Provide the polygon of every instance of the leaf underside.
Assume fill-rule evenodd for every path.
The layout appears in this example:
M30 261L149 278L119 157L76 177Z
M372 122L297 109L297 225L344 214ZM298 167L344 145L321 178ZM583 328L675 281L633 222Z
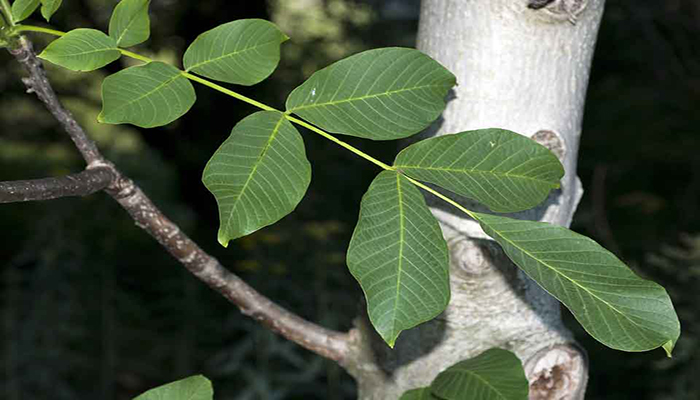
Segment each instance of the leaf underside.
M273 23L259 19L244 19L226 23L199 35L186 51L183 58L183 64L187 72L193 72L208 78L229 83L244 85L252 85L258 83L268 77L276 68L280 59L280 44L288 39Z
M339 61L315 73L291 93L286 102L287 111L296 114L330 132L378 140L391 140L407 137L424 129L432 123L444 109L447 92L456 82L454 75L434 60L417 50L405 48L384 48L366 51Z
M186 113L194 103L196 99L194 89L189 81L176 67L160 62L151 62L146 64L127 68L108 77L103 81L102 90L103 109L98 118L99 122L114 124L129 123L140 127L149 128L165 125L175 120Z
M229 241L249 234L276 222L293 211L304 196L311 179L311 168L306 156L303 141L300 134L281 112L274 111L259 111L240 121L233 129L230 136L215 153L206 166L202 179L205 186L215 197L219 207L220 225L218 240L225 248Z
M520 360L512 353L502 349L492 348L473 358L459 362L439 374L431 384L431 390L433 394L442 399L449 400L528 400L529 385Z
M110 19L109 28L109 36L113 38L119 47L128 47L137 45L147 40L150 35L150 21L148 11L150 0L122 0L116 6Z
M196 375L160 386L150 390L133 399L136 400L213 400L213 390L211 382L202 375Z
M100 68L120 58L121 54L117 48L116 43L113 39L102 32L97 30L81 28L69 31L63 36L57 39L47 46L44 50L38 57L71 70L76 71L92 71Z
M359 219L351 240L347 255L348 267L361 286L366 297L369 317L376 330L389 346L393 347L400 332L432 319L444 310L450 298L449 279L449 263L447 246L436 219L430 212L420 191L404 177L393 171L383 171L375 178L362 200Z
M477 218L486 234L493 238L502 246L509 258L542 287L565 305L589 334L602 343L614 349L626 351L646 351L663 346L669 356L680 334L680 324L670 299L664 288L654 282L640 278L615 256L591 239L564 228L546 223L512 219L498 216L476 213Z
M21 22L23 20L29 17L39 6L41 0L15 0L11 7L12 17L15 23Z
M41 0L41 13L47 22L49 22L52 15L58 10L62 3L62 0Z
M494 212L512 212L530 209L543 201L551 190L559 187L559 182L564 174L564 170L557 157L544 147L530 139L511 131L500 129L484 129L440 136L424 140L411 145L399 153L393 165L410 177L437 185L460 195L477 201L485 205Z

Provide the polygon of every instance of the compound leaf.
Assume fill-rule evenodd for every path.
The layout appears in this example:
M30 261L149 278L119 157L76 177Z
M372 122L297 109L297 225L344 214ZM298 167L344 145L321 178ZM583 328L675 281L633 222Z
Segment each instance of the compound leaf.
M484 231L501 245L510 259L547 291L565 305L588 333L597 340L611 348L626 351L646 351L662 346L669 356L680 334L680 324L670 299L664 288L654 282L640 278L615 256L591 239L564 228L546 223L512 219L499 216L475 213L477 219Z
M15 23L19 22L29 17L39 6L41 0L15 0L11 7L12 17Z
M187 72L193 72L212 79L235 84L248 85L253 85L267 78L277 67L280 57L280 44L289 38L274 24L260 19L245 19L226 23L199 35L186 51L183 58L183 64Z
M513 132L501 129L482 129L435 137L415 143L399 153L393 165L412 178L435 184L462 196L478 201L495 212L513 212L532 208L544 200L552 189L559 187L559 182L565 171L556 156L543 146L530 139Z
M281 112L274 111L259 111L240 121L233 129L230 136L215 153L205 167L202 180L207 189L215 196L219 208L220 222L218 240L225 248L229 241L249 234L276 222L293 211L305 194L311 179L311 168L306 156L303 141L300 134Z
M175 120L186 113L194 103L196 99L194 89L188 79L183 76L180 70L170 65L160 62L151 62L146 64L127 68L108 77L103 81L102 91L103 108L97 119L101 122L113 124L128 123L141 127L148 128L165 125Z
M432 393L442 399L449 400L527 400L529 387L521 362L513 353L502 349L492 348L473 358L459 362L440 373L431 384Z
M74 71L90 71L98 69L118 59L121 55L114 40L99 30L81 28L69 31L63 36L49 44L39 56L40 58Z
M438 117L445 107L445 98L448 91L456 82L455 76L433 59L417 50L405 48L383 48L363 52L339 61L315 73L291 93L286 102L287 111L296 114L330 132L378 140L391 140L410 136L424 129Z
M62 3L62 0L41 0L41 13L44 18L48 22L53 14L58 10Z
M400 332L432 319L444 310L450 298L449 277L449 263L447 246L437 221L429 210L420 191L403 176L393 171L383 171L375 178L362 199L358 223L351 239L347 255L347 262L351 273L357 280L365 293L370 321L387 344L392 348Z
M213 390L211 382L205 377L201 375L197 375L166 384L147 391L132 400L213 400Z
M148 11L150 0L122 0L116 6L112 14L109 25L109 36L113 38L119 47L130 47L141 43L147 40L150 35L150 21Z

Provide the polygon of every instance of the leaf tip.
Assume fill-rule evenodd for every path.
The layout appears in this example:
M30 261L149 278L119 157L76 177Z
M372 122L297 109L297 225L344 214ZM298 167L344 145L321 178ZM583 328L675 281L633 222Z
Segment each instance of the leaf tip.
M219 243L225 248L227 248L230 241L230 239L226 233L221 230L220 230L217 238Z
M665 351L668 358L672 358L672 352L675 346L676 342L677 341L671 340L669 340L662 346Z

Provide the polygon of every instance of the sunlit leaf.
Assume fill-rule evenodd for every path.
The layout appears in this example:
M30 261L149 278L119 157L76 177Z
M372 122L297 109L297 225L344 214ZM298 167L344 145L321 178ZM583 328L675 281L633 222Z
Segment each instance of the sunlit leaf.
M565 171L556 156L543 146L530 139L513 132L501 129L483 129L436 137L418 142L401 151L397 157L394 165L407 175L419 180L432 183L465 197L478 201L496 212L513 212L532 208L544 200L552 189L559 187L559 182Z
M39 56L40 58L74 71L91 71L102 67L118 59L121 55L114 40L99 30L81 28L69 31L68 33L49 44Z
M116 6L112 14L109 25L109 36L113 38L119 47L130 47L141 43L147 40L150 35L150 21L148 11L150 0L122 0Z
M102 90L103 109L98 118L99 122L114 124L127 123L146 128L156 127L168 124L186 113L196 100L194 89L188 79L184 77L178 69L162 62L151 62L146 64L127 68L108 77L103 81Z
M529 387L521 362L513 353L502 349L492 348L473 358L459 362L439 374L431 385L432 393L442 399L449 400L527 400Z
M344 59L316 72L305 82L291 93L286 102L286 109L331 132L379 140L390 140L410 136L424 129L434 121L444 109L447 92L456 82L455 76L433 59L417 50L405 48L383 48L363 52Z
M15 0L11 7L12 17L15 23L19 22L29 17L39 6L41 0Z
M229 241L249 234L276 222L293 211L305 194L311 179L311 168L306 156L303 141L300 134L282 113L274 111L260 111L245 118L234 127L229 138L221 146L207 164L202 179L205 186L215 197L219 207L220 225L218 240L225 248Z
M498 242L513 261L542 287L565 305L589 334L602 343L614 349L626 351L645 351L663 346L669 356L680 334L680 324L670 299L664 288L652 281L641 279L616 257L591 239L564 228L546 223L512 219L504 217L484 214L475 214L484 231Z
M423 387L425 388L420 388L407 391L403 393L399 400L440 400L439 398L432 395L429 387Z
M450 298L449 279L449 263L447 246L437 221L429 210L420 191L403 176L393 171L383 171L374 180L362 199L359 218L348 249L347 262L351 273L357 279L365 294L370 320L377 331L389 346L393 347L400 332L432 319L444 310Z
M62 0L41 0L41 13L44 18L48 22L53 14L58 10L62 3Z
M213 389L210 381L202 375L196 375L157 387L146 392L133 399L134 400L213 400Z
M186 51L183 58L183 64L187 72L193 72L212 79L235 84L248 85L253 85L267 78L276 68L280 58L280 44L289 38L273 23L259 19L245 19L226 23L199 35Z

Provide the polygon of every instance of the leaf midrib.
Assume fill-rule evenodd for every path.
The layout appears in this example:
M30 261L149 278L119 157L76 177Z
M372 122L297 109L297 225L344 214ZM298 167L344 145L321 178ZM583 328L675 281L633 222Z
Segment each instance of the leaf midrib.
M399 169L411 171L420 170L425 170L467 174L472 173L478 173L494 175L496 178L500 178L500 175L510 178L516 178L538 182L546 183L554 187L559 187L556 184L544 179L540 179L523 175L511 174L505 173L499 174L491 170L467 169L444 168L432 167L422 167L406 165L400 165L393 165Z
M336 101L332 101L321 103L317 103L294 107L294 108L288 110L288 112L296 112L301 110L328 106L351 102L377 98L388 96L403 92L423 89L428 88L438 87L445 86L444 84L431 84L425 85L417 86L409 88L404 88L396 90L388 91L380 93L350 98Z
M142 8L147 7L150 1L146 1L129 20L125 28L124 28L116 41L118 45L119 45L126 34L134 22L139 18L139 13L144 9Z
M196 68L227 58L234 57L241 54L258 48L264 46L271 44L275 44L278 39L274 39L269 41L257 44L255 46L249 47L239 50L237 50L231 53L224 54L215 58L209 59L195 64L187 68L187 72L189 72Z
M556 268L537 258L529 252L503 236L498 230L491 228L495 233L512 246L549 269L553 271L560 276L563 277L587 293L592 297L598 300L623 317L623 318L639 328L645 328L638 324L624 314L611 304L594 294L584 286L581 285L571 278L561 272ZM553 293L549 293L556 297ZM488 226L490 226L482 221L481 221Z
M456 369L455 373L460 371L465 373L476 378L480 381L486 386L498 395L502 399L507 399L507 396L502 393L499 389L492 385L489 381L484 378L479 374L478 373L468 369Z
M160 84L152 90L142 95L131 101L123 103L123 104L113 109L114 111L123 109L123 108L131 105L147 97L160 90L164 87L170 84L179 78L185 78L181 74L177 74L167 79L167 80Z
M231 211L229 213L226 223L226 227L230 229L231 220L236 210L238 205L241 203L240 200L243 196L249 184L252 180L256 172L258 167L261 163L261 161L265 156L280 130L281 125L285 119L283 115L280 115L280 118L273 129L269 139L262 150L257 158L249 175L232 207Z
M404 231L405 225L404 218L405 218L403 206L401 183L401 174L396 173L397 196L399 209L399 248L397 272L397 280L394 301L392 324L392 329L391 334L394 335L396 330L396 314L399 307L398 302L400 291L402 270L403 268L403 250L405 243L405 236Z

